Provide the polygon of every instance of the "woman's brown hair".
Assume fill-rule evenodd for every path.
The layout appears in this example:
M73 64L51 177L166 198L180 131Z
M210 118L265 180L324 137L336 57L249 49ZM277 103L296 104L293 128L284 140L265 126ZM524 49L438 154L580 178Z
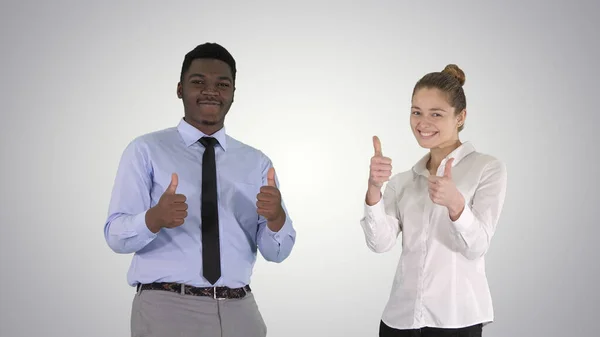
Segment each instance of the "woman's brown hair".
M444 92L447 96L448 103L455 109L455 114L458 114L466 108L466 99L463 87L465 80L465 74L456 64L449 64L440 72L434 72L427 74L420 79L416 84L413 91L413 96L420 88L434 88ZM461 132L464 127L464 124L457 129Z

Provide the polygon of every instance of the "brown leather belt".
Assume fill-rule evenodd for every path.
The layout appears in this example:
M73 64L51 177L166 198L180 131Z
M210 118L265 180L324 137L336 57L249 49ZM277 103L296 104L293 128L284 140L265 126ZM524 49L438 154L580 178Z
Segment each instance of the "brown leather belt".
M240 299L245 297L251 290L249 285L240 288L218 287L196 287L178 283L152 283L148 284L138 284L137 289L138 292L145 290L157 290L168 291L187 295L211 297L215 299Z

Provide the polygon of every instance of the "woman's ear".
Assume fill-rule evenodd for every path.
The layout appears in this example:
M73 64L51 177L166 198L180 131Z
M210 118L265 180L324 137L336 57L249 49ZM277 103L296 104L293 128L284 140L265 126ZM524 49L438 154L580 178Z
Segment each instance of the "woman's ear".
M466 109L464 109L458 114L457 119L458 125L460 126L464 125L466 118L467 113Z

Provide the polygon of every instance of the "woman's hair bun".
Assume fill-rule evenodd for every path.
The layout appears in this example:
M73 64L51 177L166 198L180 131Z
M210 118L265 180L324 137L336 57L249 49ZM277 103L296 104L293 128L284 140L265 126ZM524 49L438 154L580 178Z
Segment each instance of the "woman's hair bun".
M465 82L465 75L463 71L455 64L449 64L443 69L442 73L446 73L456 78L459 82L461 86L463 86Z

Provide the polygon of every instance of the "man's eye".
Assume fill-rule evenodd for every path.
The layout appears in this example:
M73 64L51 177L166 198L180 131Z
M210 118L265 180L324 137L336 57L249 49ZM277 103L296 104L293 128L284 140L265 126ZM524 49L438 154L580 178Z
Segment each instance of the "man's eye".
M224 87L228 87L231 86L227 83L220 83L219 86Z

